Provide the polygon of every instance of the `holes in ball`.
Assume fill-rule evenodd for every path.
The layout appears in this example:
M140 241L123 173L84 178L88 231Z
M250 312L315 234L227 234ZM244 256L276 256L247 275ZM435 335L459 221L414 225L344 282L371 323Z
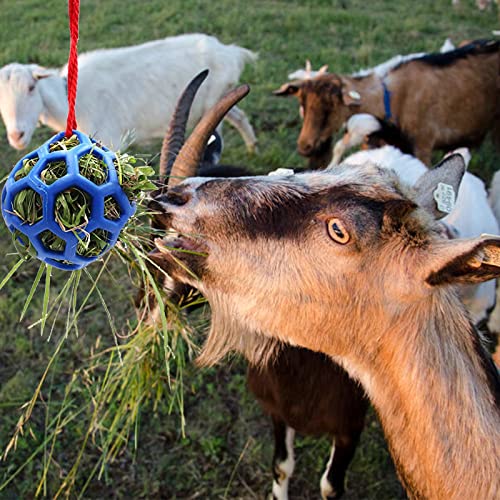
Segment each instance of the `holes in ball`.
M113 220L118 220L121 215L121 210L119 205L117 201L111 196L107 196L104 200L104 215L106 219Z
M88 223L91 213L91 199L87 193L76 187L72 187L58 194L55 201L54 212L54 216L56 221L63 230L72 230L85 227Z
M22 245L22 246L27 248L30 246L30 242L28 238L25 234L20 231L16 229L13 230L14 243Z
M41 195L30 188L23 189L15 195L12 205L12 212L16 215L24 222L30 225L32 225L40 221L43 216L43 208Z
M17 181L27 176L39 160L39 156L36 154L31 157L32 158L27 158L23 159L22 167L14 174L14 180Z
M79 173L81 175L97 185L101 185L108 181L108 168L104 160L91 151L83 156L79 159Z
M101 229L97 229L89 234L85 235L85 237L81 238L77 246L76 253L83 257L96 257L100 255L108 248L109 244L109 233L106 231Z
M38 236L40 242L46 249L51 250L57 252L64 252L66 246L66 242L62 239L50 231L46 230L41 233Z
M80 144L80 142L77 136L73 134L72 136L68 137L64 137L58 141L49 144L49 152L62 151L66 151L72 149Z
M54 183L57 180L65 176L67 172L67 168L66 164L62 159L57 161L49 162L46 164L46 168L41 171L40 176L41 179L45 184L50 185Z

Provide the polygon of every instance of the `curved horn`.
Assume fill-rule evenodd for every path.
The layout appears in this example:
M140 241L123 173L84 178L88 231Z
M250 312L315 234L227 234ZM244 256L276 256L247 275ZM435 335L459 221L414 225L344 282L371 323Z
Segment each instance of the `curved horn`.
M205 114L186 141L174 162L170 175L169 187L177 185L186 177L190 177L195 175L202 157L208 139L228 111L238 102L247 95L250 90L249 85L241 85L227 94Z
M178 100L167 131L162 144L159 167L159 172L160 180L164 181L166 177L170 174L174 161L183 145L185 140L185 132L190 110L196 94L199 88L209 73L208 68L193 78L184 90Z

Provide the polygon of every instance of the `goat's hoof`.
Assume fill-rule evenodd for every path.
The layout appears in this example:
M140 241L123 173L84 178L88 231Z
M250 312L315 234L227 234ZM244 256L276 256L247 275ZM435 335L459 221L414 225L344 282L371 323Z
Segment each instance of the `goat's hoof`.
M255 144L251 144L247 145L247 150L248 154L253 155L257 155L259 154L259 150L256 142Z
M326 489L322 489L321 494L321 496L322 500L331 500L338 499L342 497L345 491L344 487L342 486L335 488L333 486L329 485L330 486Z

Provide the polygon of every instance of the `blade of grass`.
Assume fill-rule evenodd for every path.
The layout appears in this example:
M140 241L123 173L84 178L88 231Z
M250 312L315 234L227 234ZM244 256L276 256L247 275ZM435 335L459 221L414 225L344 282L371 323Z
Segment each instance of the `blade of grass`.
M35 293L42 276L45 269L45 266L42 264L40 264L37 274L35 278L28 296L25 302L19 321L22 321L25 315Z
M26 260L23 256L14 266L13 266L5 277L0 284L0 291L16 272L19 268Z
M44 295L43 302L42 313L41 332L42 337L46 321L50 295L50 290L51 272L52 266L46 264L46 275Z

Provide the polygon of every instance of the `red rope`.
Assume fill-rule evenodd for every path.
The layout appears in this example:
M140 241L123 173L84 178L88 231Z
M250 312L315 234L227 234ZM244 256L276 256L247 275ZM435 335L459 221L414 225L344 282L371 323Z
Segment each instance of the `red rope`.
M77 89L78 71L78 54L77 50L79 21L79 0L69 0L68 7L70 34L70 49L68 61L67 91L68 97L68 112L65 136L68 137L72 135L72 131L77 128L75 112L75 106Z

